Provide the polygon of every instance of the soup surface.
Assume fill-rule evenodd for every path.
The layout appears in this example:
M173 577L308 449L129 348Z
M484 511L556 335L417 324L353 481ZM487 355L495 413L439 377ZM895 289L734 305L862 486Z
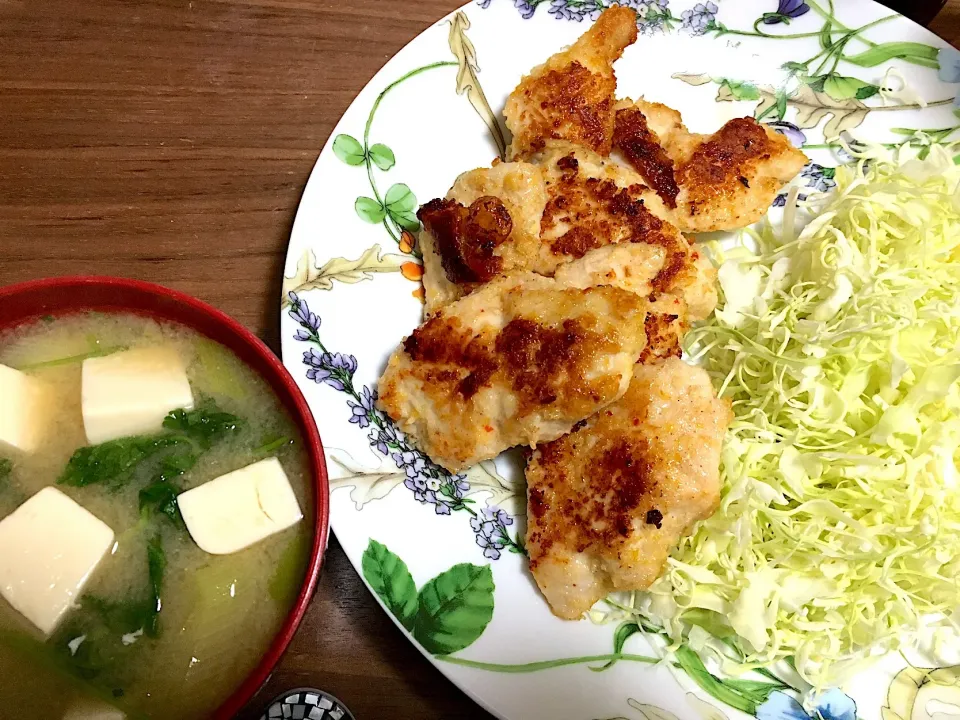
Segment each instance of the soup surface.
M312 537L313 504L308 462L298 430L266 383L227 349L185 328L131 315L91 313L44 320L0 334L0 363L45 380L56 390L56 425L41 449L30 455L0 451L0 520L41 489L53 484L112 528L116 537L115 551L103 558L75 607L69 611L56 631L47 639L0 597L0 718L59 718L124 717L90 712L116 708L129 718L205 718L237 688L263 655L293 603L303 579ZM174 344L185 361L196 406L236 416L236 425L203 443L172 447L146 458L118 477L77 487L57 483L74 452L86 444L81 411L81 367L83 358L136 347ZM304 518L292 527L231 555L209 555L194 543L163 483L181 492L270 456L278 458L297 496Z

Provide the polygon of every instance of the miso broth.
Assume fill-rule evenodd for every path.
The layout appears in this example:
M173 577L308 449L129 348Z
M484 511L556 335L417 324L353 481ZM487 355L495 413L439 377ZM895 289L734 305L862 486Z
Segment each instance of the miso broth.
M45 717L85 717L82 708L115 707L129 718L205 718L234 691L263 656L289 610L303 580L312 536L313 503L308 462L299 432L266 383L227 349L185 328L132 315L91 313L41 321L0 334L0 362L48 382L57 396L55 427L39 451L28 455L0 449L0 520L45 486L54 485L109 526L116 535L115 551L105 556L74 605L48 639L0 597L0 718ZM174 344L185 361L196 407L211 407L240 419L236 428L184 461L177 447L148 457L119 479L76 487L57 484L74 452L86 444L81 409L81 364L85 357L158 344ZM193 542L174 505L164 504L164 487L141 508L141 491L161 481L182 492L265 458L277 456L294 490L304 517L298 524L231 555L208 555ZM150 609L159 595L160 612Z

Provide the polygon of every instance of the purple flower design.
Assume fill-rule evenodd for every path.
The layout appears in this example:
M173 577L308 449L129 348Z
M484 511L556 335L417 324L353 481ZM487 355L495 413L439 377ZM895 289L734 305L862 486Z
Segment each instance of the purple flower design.
M648 35L665 32L667 28L666 20L672 19L668 8L669 0L631 0L622 4L624 4L635 9L638 15L638 27L641 34Z
M792 123L785 121L779 120L765 123L770 127L787 138L794 147L801 148L806 141L806 137L799 127Z
M836 186L835 176L836 168L822 166L816 163L810 162L804 168L800 176L806 179L806 187L810 188L815 192L827 192ZM772 206L780 208L785 207L788 193L784 192L777 195L772 202ZM805 193L799 193L796 201L803 202L810 196Z
M547 11L557 19L572 20L580 22L585 18L592 20L596 19L604 8L602 4L594 0L551 0L551 8Z
M371 422L371 417L378 417L380 413L375 406L377 396L376 392L371 392L367 386L363 386L359 396L359 402L348 398L347 403L353 413L349 419L350 424L356 424L361 428L365 428L369 426Z
M772 207L782 208L786 206L787 197L787 193L779 193L774 199L772 203ZM802 202L806 200L808 196L800 192L797 196L797 201Z
M536 8L537 2L531 2L528 0L514 0L515 8L519 11L522 18L525 19L530 19L534 14ZM489 0L487 0L488 4Z
M315 348L311 348L303 353L303 363L308 366L307 377L317 383L323 383L329 380L331 373L324 363L323 359L324 353L320 353Z
M477 4L480 8L485 9L487 9L490 5L492 1L493 0L478 0Z
M402 447L405 443L405 435L391 422L384 422L376 427L368 436L371 446L375 447L382 455L389 456L393 447Z
M835 187L836 183L834 179L835 173L835 168L830 168L822 166L816 163L809 163L802 171L801 176L807 179L806 186L817 192L825 192Z
M683 12L681 16L683 29L693 36L698 36L702 35L716 27L715 20L718 10L718 6L712 2L703 3L699 3L692 8Z
M358 364L354 356L339 353L319 352L313 347L303 353L303 363L308 366L307 377L319 384L324 383L340 391L344 391L348 385L352 385L352 378Z
M513 520L502 509L489 507L482 510L480 514L471 519L471 526L476 534L476 541L478 546L484 549L484 556L492 560L500 559L502 548L512 544L506 529L508 525L513 525Z
M938 76L943 82L950 83L960 83L960 51L952 47L947 47L939 50L938 55L938 59L939 67ZM955 107L960 107L960 93L959 91L953 103Z
M790 20L798 18L808 12L810 9L805 0L779 0L778 7L776 12L766 13L761 18L764 23L769 25L781 23L789 24Z
M838 689L831 689L818 695L813 702L813 711L809 714L796 699L785 693L778 691L772 692L765 701L756 708L756 719L761 720L857 720L857 707L855 701Z
M292 291L287 294L291 302L291 308L288 315L302 327L295 336L296 339L301 340L309 339L312 335L302 331L312 331L314 335L318 332L321 322L318 316L311 312L305 302L300 300L296 293Z

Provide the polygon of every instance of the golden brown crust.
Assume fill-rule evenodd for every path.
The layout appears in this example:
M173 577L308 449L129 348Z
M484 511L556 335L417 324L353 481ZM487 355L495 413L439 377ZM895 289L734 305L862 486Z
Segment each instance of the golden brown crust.
M528 502L527 548L534 577L558 616L574 619L612 590L645 589L659 575L669 552L694 522L713 513L719 500L719 457L722 438L731 416L728 403L718 400L705 372L673 357L653 366L637 365L628 393L569 434L553 442L538 445L527 466Z
M674 174L674 163L663 148L657 135L649 129L646 117L638 108L627 108L617 111L616 117L613 143L623 154L644 179L657 193L668 207L675 208L677 195L679 191Z
M616 84L612 64L637 37L636 12L622 7L613 7L603 12L593 26L569 49L555 55L523 79L508 99L504 114L514 138L509 151L511 159L522 158L543 148L545 142L551 140L566 140L594 150L606 156L611 150L615 116L614 111Z
M680 315L650 312L647 316L645 323L645 330L647 337L647 344L637 361L642 364L653 364L670 357L680 358L682 354L681 341L681 334L677 332L676 324L680 321Z
M548 199L541 222L542 233L550 242L550 249L554 255L581 258L589 250L617 242L640 243L662 246L667 252L667 259L661 272L654 284L657 289L664 290L684 266L689 252L689 244L676 230L647 210L642 196L646 188L640 186L620 187L613 180L591 176L582 172L576 156L571 153L556 160L556 172L552 174L547 187Z
M677 176L687 195L688 211L690 215L696 215L701 205L728 201L750 187L750 178L754 165L770 160L781 148L753 118L738 118L728 122L715 134L695 150L689 160L678 167Z
M492 456L511 446L554 439L570 429L572 425L618 397L625 389L628 376L644 345L645 300L632 293L612 287L572 288L531 273L497 279L441 310L410 335L392 357L379 385L380 406L438 463L454 471Z
M511 216L502 202L497 197L485 196L475 200L468 208L454 200L434 199L422 206L417 214L424 227L432 236L435 249L448 279L454 284L480 283L490 281L502 271L502 258L494 254L494 250L508 239L513 227Z
M682 123L678 113L660 104L639 100L618 102L615 145L656 191L645 198L652 212L686 232L702 232L739 229L759 219L767 210L779 190L800 171L807 158L784 137L749 117L731 120L712 136L690 133Z

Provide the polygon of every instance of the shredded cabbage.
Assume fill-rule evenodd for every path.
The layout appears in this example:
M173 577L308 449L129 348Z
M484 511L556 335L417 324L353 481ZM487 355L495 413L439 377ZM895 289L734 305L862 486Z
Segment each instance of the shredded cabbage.
M722 396L730 399L735 416L722 451L723 498L719 510L680 543L663 575L647 593L632 595L628 611L658 624L673 641L704 646L702 628L736 648L736 671L790 658L800 675L817 687L840 683L876 656L909 642L909 632L925 626L956 627L960 614L960 506L956 461L960 438L960 254L960 170L942 148L934 147L926 159L873 161L837 168L837 190L807 206L815 215L796 238L790 217L781 230L767 222L759 231L749 230L734 249L714 248L723 298L714 317L688 335L687 354L709 372Z

